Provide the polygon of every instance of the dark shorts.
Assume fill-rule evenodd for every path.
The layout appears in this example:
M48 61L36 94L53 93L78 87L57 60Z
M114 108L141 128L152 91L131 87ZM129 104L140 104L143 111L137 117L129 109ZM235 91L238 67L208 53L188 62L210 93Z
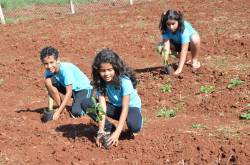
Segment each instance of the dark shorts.
M170 38L170 42L171 46L173 46L175 51L177 52L181 52L182 46L183 45L175 42L171 39ZM190 44L189 42L188 51L190 51Z
M88 89L85 89L77 91L72 91L72 96L73 100L71 112L74 116L79 117L77 116L81 116L85 114L81 107L81 103L85 98L89 98L92 97L92 90ZM52 82L52 85L57 88L57 90L61 93L65 95L66 93L66 88L58 82L54 76L50 76L52 77L48 77L46 78L50 78Z

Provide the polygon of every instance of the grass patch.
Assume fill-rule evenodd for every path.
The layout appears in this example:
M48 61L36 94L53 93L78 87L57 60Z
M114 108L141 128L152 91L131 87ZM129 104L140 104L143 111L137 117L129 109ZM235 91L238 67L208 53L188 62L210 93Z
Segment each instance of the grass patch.
M235 78L230 80L227 86L228 89L231 89L244 83L244 81L243 81L238 77Z
M206 85L205 86L201 86L200 88L200 92L203 93L209 94L215 91L215 87L214 86Z
M157 113L157 117L169 118L177 116L176 115L177 111L178 110L174 109L161 108Z
M201 124L195 123L196 124L192 124L192 128L196 129L200 129L207 128L207 126Z
M18 8L21 8L37 4L69 4L69 0L0 0L0 2L1 6L5 9L10 10ZM77 3L90 3L97 2L100 0L75 0L72 2Z
M170 93L172 90L172 86L170 84L166 84L164 85L160 88L160 90L161 92L166 93Z
M247 110L247 112L241 114L240 117L241 119L250 120L250 110Z

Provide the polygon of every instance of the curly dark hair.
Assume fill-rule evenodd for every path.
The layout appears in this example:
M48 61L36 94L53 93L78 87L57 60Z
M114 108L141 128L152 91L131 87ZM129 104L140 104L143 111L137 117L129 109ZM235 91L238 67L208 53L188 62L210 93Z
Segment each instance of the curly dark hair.
M40 60L43 61L43 59L47 57L48 56L54 56L55 60L57 60L59 55L59 53L57 49L51 46L50 46L43 48L40 52Z
M113 77L112 84L116 86L115 87L119 89L121 86L120 77L126 77L130 78L134 88L136 88L137 82L135 75L135 74L131 69L126 66L122 60L119 56L117 56L119 55L112 50L107 48L102 50L98 53L97 54L92 65L92 79L93 77L92 85L99 91L104 95L106 95L106 89L105 91L106 85L106 84L104 80L101 77L99 73L101 63L110 63L112 66L115 72L115 76Z
M179 11L173 10L169 10L167 11L166 11L162 13L159 25L159 29L160 29L162 34L165 34L167 30L167 27L166 22L169 20L174 20L178 21L178 26L177 31L180 31L182 34L185 28L184 25L184 18L183 14Z

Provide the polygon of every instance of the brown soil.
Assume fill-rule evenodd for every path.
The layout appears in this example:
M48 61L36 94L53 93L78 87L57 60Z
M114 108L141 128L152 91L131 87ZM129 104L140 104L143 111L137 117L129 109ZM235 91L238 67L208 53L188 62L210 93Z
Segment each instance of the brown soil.
M0 164L125 164L219 164L234 164L245 165L250 163L250 121L239 119L240 114L249 109L250 97L250 64L250 34L249 30L250 24L249 0L206 0L202 1L194 0L158 1L153 1L125 7L101 11L87 12L70 16L62 16L51 19L38 19L15 24L0 26L0 72L1 86L0 151ZM121 135L119 145L108 150L100 149L95 145L94 138L96 128L87 117L72 119L67 112L63 113L58 121L53 121L45 124L41 122L42 111L47 105L47 98L42 75L43 69L40 63L38 53L46 45L52 45L59 49L62 59L76 64L90 77L90 71L92 60L96 52L105 47L111 48L120 54L127 64L136 70L139 81L138 90L143 104L144 128L134 140L127 138L125 134ZM159 17L161 12L170 8L175 8L184 12L186 18L199 32L202 38L200 59L203 67L196 73L192 73L191 68L186 65L181 76L177 77L165 75L161 70L161 61L154 48L161 38L158 28ZM162 107L171 108L178 108L177 116L171 118L157 117L157 113ZM226 88L229 81L238 76L244 83L230 90ZM199 88L203 85L211 85L215 87L215 91L210 94L201 93ZM161 93L160 88L167 83L172 85L172 93ZM197 129L194 124L201 124Z

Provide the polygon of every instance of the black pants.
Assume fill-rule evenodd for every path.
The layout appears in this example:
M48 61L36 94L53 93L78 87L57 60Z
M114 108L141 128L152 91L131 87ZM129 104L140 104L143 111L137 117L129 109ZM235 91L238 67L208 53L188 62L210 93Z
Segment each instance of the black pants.
M135 107L129 107L128 111L128 115L126 121L128 128L131 132L135 133L140 131L142 127L142 123L143 123L141 112L139 108ZM121 113L122 109L121 107L117 107L112 104L108 102L107 101L107 106L106 115L111 118L117 120L119 120ZM92 98L87 98L82 101L81 106L83 110L86 113L87 108L95 106L94 105L91 99ZM115 126L106 118L105 123L105 131L109 132L113 132L115 130ZM91 117L95 122L97 117L96 113L88 113L87 115Z

